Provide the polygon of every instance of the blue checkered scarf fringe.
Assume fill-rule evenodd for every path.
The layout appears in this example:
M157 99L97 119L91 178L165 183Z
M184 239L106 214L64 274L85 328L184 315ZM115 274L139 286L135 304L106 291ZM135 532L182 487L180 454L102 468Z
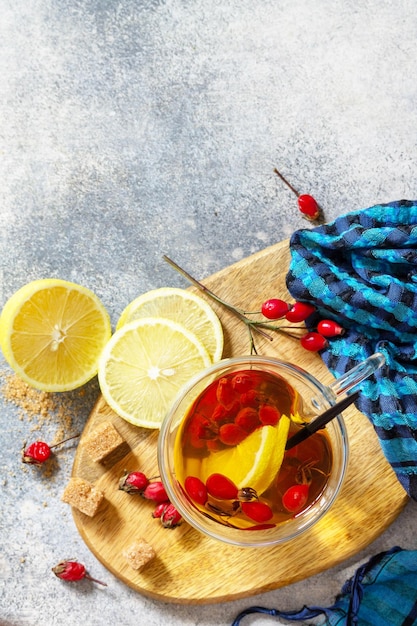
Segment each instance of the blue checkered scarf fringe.
M306 324L313 329L318 317L332 318L345 328L345 335L330 340L329 346L320 353L323 361L337 378L375 352L383 352L387 364L361 385L361 394L356 407L370 419L380 440L382 449L403 487L412 498L417 500L417 227L417 201L401 200L350 213L322 226L296 231L290 239L291 260L287 280L288 290L296 300L313 303L318 309L319 315L310 317Z

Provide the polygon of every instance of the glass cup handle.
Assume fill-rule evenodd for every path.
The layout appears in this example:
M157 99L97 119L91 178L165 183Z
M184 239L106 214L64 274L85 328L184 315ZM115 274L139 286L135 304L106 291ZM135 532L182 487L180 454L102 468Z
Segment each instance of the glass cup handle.
M385 364L386 360L384 354L377 352L372 355L348 371L334 382L327 386L327 388L336 399L339 400L341 396L349 392L354 387L366 379L382 366Z

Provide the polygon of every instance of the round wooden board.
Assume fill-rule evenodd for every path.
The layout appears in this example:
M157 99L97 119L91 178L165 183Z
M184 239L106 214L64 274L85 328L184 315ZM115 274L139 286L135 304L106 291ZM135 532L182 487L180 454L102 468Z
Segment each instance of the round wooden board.
M133 427L113 413L100 397L89 418L76 453L73 474L93 482L105 493L105 499L94 518L90 518L74 509L74 519L81 536L98 559L121 580L141 593L163 601L181 603L205 603L227 601L278 588L321 572L350 557L368 545L391 524L405 506L408 498L383 454L372 426L366 417L351 406L344 414L350 442L350 455L347 475L340 495L330 511L308 532L292 541L272 548L239 548L220 543L203 536L185 523L174 529L165 529L152 516L152 503L118 490L118 482L125 470L141 470L152 476L158 475L156 448L158 432ZM247 310L257 310L262 301L270 297L290 299L284 283L289 261L288 241L284 241L243 260L204 280L204 284L229 302ZM295 363L309 371L325 384L332 382L333 378L318 355L306 352L294 340L276 333L273 341L257 339L257 352ZM103 420L110 420L126 440L126 444L103 463L93 463L83 448L83 438ZM223 324L225 339L224 357L249 354L248 334L243 324L222 308L214 306ZM121 553L136 538L144 537L156 549L157 557L140 572L132 570Z

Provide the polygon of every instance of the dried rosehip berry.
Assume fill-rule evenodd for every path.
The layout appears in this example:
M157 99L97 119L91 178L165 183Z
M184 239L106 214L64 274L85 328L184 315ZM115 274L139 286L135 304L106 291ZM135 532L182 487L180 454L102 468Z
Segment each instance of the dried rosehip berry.
M142 472L136 471L126 473L120 480L119 483L119 489L124 491L130 494L135 493L141 493L145 490L149 483L149 480L146 475Z
M79 437L79 434L76 434L61 441L53 445L49 445L42 441L36 441L31 444L25 449L25 443L22 452L22 462L27 464L31 464L40 465L47 461L50 457L52 449L72 439Z
M259 501L253 501L249 502L242 502L241 507L244 514L251 519L259 523L268 522L273 517L273 513L270 507L266 503Z
M152 517L155 518L161 518L162 515L167 506L168 506L169 502L158 503L157 505L152 513Z
M162 525L166 528L173 528L177 526L181 523L182 519L181 515L173 504L169 503L165 508L161 516L161 521Z
M266 301L262 304L261 311L264 316L269 319L274 320L283 318L290 308L288 303L280 299L273 298Z
M157 503L161 503L169 501L169 499L164 486L161 481L155 481L149 483L141 495L146 499L151 500Z
M53 573L59 578L63 580L72 582L74 581L78 581L84 578L100 584L107 587L107 584L92 577L87 573L84 565L75 561L65 560L60 562L56 566L52 568Z

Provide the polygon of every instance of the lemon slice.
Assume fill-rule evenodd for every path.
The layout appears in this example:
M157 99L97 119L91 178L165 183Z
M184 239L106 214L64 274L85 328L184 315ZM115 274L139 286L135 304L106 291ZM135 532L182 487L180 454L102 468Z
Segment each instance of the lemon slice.
M67 391L81 386L97 374L99 355L111 336L111 327L109 315L96 295L84 287L61 279L41 279L29 283L14 293L6 303L0 316L0 344L5 358L11 367L26 383L40 390L51 392Z
M234 448L222 450L214 453L202 461L202 479L204 483L212 473L221 473L233 481L238 488L249 487L255 490L260 496L269 486L281 467L291 419L282 414L277 426L266 425L256 430Z
M127 323L143 317L154 317L170 319L175 322L180 324L196 335L207 350L213 363L221 360L223 349L223 333L220 321L211 306L203 299L191 292L178 288L161 288L144 293L129 304L122 313L116 327L117 330Z
M157 318L141 318L121 327L111 338L101 356L98 373L100 386L104 399L117 414L133 425L158 429L170 405L180 389L193 375L211 364L211 359L206 349L196 336L185 328L169 319Z

